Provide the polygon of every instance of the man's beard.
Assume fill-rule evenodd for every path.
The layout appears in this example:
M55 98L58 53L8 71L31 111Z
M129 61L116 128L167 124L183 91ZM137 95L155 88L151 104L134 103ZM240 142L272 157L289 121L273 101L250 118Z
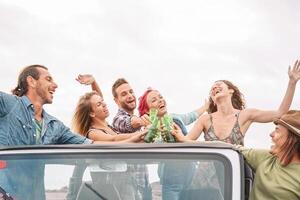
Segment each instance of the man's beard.
M47 95L47 91L43 90L42 88L38 86L36 90L38 96L39 95L43 100L43 104L51 104L52 103L52 99L48 99Z
M134 107L130 107L127 103L121 103L121 108L122 108L126 111L132 112L132 110L133 112L136 107L136 101Z

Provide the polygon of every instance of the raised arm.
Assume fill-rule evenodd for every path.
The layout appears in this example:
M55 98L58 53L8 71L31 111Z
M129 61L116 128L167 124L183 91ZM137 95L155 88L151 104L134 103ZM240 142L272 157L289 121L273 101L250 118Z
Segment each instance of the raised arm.
M191 112L184 114L176 114L172 113L171 115L173 118L177 118L181 120L185 124L183 125L188 125L192 123L198 119L203 113L207 111L209 104L209 102L207 101L205 101L205 104L199 108Z
M273 121L276 118L278 118L288 111L291 105L295 91L296 85L298 81L300 78L300 60L297 60L292 69L290 65L288 71L289 78L288 87L287 87L285 95L282 101L278 110L272 111L266 111L255 109L246 109L245 112L246 116L248 120L246 121L265 123Z
M75 79L80 83L86 85L91 85L92 90L95 91L103 98L103 95L101 90L95 79L92 75L88 74L81 74Z
M198 116L200 116L208 110L209 106L209 101L205 99L205 101L204 105L203 105L199 108L195 110L198 114Z

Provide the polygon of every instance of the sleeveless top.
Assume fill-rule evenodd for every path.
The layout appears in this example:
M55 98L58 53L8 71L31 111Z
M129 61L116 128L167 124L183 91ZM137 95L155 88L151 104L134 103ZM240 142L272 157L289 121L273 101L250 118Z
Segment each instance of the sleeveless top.
M86 138L90 138L88 137L90 132L95 130L99 130L105 133L106 134L111 134L109 133L104 129L100 128L95 128L91 127L87 132L85 136ZM119 133L118 130L117 132L115 128L108 124L108 127L117 134L119 134Z
M209 114L211 123L211 125L207 131L204 135L205 141L222 141L228 143L240 145L244 145L244 136L241 131L240 128L239 124L238 119L240 113L239 111L236 115L235 113L236 121L231 131L230 135L223 139L219 139L218 136L215 135L215 132L213 124L212 116L213 115Z

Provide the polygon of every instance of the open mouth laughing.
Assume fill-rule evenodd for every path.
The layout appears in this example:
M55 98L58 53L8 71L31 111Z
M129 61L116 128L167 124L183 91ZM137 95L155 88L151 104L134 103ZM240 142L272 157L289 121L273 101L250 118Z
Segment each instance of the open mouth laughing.
M212 96L216 96L218 94L222 92L222 88L214 88L212 92Z

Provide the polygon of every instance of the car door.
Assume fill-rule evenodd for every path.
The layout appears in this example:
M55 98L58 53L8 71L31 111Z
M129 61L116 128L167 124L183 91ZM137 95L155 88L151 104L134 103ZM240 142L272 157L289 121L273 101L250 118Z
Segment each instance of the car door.
M239 200L244 198L244 171L241 155L226 145L212 145L156 144L150 145L122 145L114 146L79 145L30 147L18 149L8 149L0 151L0 162L3 166L0 170L0 185L2 189L17 199L66 199L70 200L99 199L184 199L227 200Z

